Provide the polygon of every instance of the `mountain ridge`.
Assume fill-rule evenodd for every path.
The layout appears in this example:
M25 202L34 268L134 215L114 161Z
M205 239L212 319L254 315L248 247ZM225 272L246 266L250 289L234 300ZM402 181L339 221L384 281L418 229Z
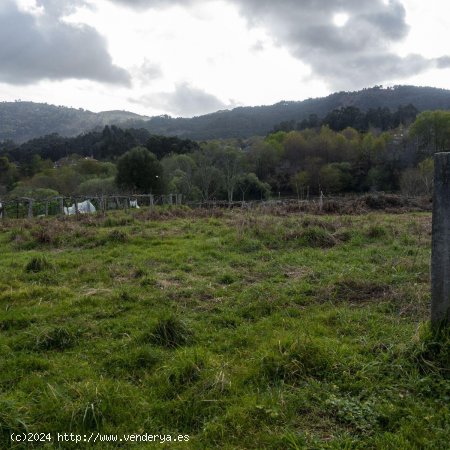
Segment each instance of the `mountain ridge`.
M166 115L149 117L126 111L113 110L96 113L87 110L30 102L0 102L0 141L11 140L19 144L30 139L54 133L67 137L74 136L109 125L115 125L126 128L143 128L154 134L201 140L220 138L246 138L256 135L265 135L282 122L293 120L298 121L307 118L312 114L323 117L332 110L348 106L356 106L364 112L371 108L386 107L392 110L402 105L412 104L420 111L431 109L450 109L450 90L439 88L401 85L387 88L379 86L351 92L336 92L325 97L311 98L300 101L281 101L272 105L250 106L242 106L229 110L223 110L193 118L173 117Z

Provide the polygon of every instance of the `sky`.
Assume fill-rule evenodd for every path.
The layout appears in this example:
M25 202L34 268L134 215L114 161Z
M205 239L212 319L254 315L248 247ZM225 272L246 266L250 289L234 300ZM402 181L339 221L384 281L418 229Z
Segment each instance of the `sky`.
M0 101L33 101L82 108L93 111L126 110L149 116L165 114L190 117L239 106L252 106L324 96L336 91L351 91L378 85L412 84L450 89L450 3L446 0L212 0L0 0Z

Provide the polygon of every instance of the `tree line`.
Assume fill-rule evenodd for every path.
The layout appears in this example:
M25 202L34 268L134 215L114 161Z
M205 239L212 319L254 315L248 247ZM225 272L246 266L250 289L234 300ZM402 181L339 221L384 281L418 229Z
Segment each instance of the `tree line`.
M419 114L410 126L403 125L387 131L373 129L364 132L348 126L341 130L333 130L328 124L299 130L278 130L266 136L242 140L233 139L196 142L191 140L152 135L145 130L106 127L100 132L92 132L70 139L52 135L30 141L18 147L7 142L0 145L0 194L14 196L39 196L62 194L96 195L121 192L134 193L181 193L186 200L199 201L222 199L230 201L267 198L271 195L304 197L322 193L329 195L366 192L371 190L395 192L401 190L410 195L431 194L433 171L432 154L447 149L450 142L450 111L430 111Z

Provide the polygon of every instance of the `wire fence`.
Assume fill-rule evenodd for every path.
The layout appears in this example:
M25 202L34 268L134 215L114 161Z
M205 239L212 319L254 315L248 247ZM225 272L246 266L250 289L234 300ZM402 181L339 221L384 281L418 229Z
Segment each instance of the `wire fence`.
M409 197L395 194L375 193L368 193L360 195L326 196L322 194L318 196L311 196L306 199L287 197L280 197L273 199L229 201L225 200L211 199L200 201L185 201L182 194L154 195L150 194L128 195L105 195L84 197L80 196L62 196L43 199L36 199L24 197L4 200L0 199L0 219L11 218L27 218L64 215L75 215L89 213L104 213L111 210L127 210L135 208L151 208L162 205L175 206L185 205L191 208L212 209L231 209L276 208L285 207L301 211L324 212L351 212L355 211L389 209L393 210L403 208L427 211L431 208L430 198L426 197Z
M16 198L12 199L0 200L0 219L11 218L28 218L50 216L80 214L96 212L104 213L109 210L125 210L133 208L149 207L153 207L157 205L182 205L182 194L172 194L155 196L151 194L127 195L121 195L77 196L62 196L40 199L25 197Z

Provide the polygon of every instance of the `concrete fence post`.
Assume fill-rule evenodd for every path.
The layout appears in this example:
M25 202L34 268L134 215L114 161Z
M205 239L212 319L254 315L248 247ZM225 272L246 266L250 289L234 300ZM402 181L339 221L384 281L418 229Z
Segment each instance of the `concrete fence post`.
M437 153L434 157L435 168L434 177L433 213L432 232L432 251L431 272L432 290L431 313L431 321L433 325L439 325L445 322L450 324L450 153Z
M33 216L33 201L34 200L30 199L28 201L28 218L32 218Z

